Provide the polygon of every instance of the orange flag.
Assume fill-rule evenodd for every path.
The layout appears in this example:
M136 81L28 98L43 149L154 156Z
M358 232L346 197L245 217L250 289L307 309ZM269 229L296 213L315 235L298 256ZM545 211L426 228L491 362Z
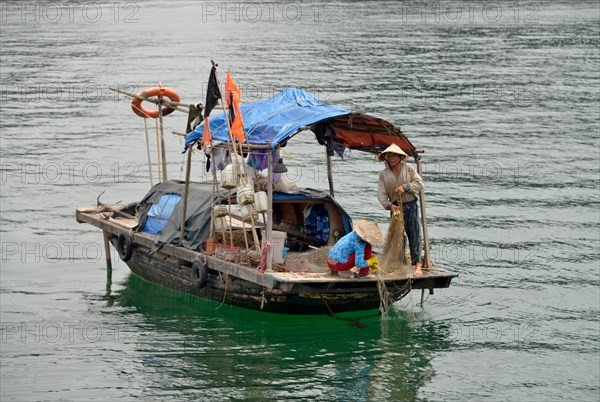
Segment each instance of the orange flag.
M204 124L202 138L202 148L206 150L208 146L211 145L212 140L211 136L209 119L207 116L204 121Z
M230 110L230 117L233 121L231 124L232 135L233 133L240 142L245 140L243 128L244 123L242 117L241 112L239 108L241 93L239 89L231 77L229 70L228 72L226 82L226 101L228 106Z

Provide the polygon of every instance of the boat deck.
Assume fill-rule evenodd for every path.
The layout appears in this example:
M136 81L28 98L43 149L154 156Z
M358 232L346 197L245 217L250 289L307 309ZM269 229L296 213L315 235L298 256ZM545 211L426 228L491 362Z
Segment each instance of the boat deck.
M413 289L428 289L449 287L451 281L456 275L439 268L423 269L423 275L416 276L394 273L386 273L372 274L365 278L355 278L347 273L342 273L336 276L331 275L324 261L326 250L313 250L301 253L290 253L289 258L298 260L307 259L302 268L302 272L286 271L271 271L261 272L255 267L225 260L218 257L172 244L165 244L160 250L159 254L192 263L196 261L199 257L206 258L209 268L227 274L255 283L270 289L288 289L294 285L314 285L319 287L331 284L371 283L380 279L388 283L405 283L410 281ZM101 229L114 238L121 233L130 233L133 243L138 247L149 249L153 246L154 237L149 234L131 231L137 224L136 218L118 211L103 211L97 208L82 208L76 210L76 218L79 223L88 223ZM279 269L285 270L285 265L278 265Z

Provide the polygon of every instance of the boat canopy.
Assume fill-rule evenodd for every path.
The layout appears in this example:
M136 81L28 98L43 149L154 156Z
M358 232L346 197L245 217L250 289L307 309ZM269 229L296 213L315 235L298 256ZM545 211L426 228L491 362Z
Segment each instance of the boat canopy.
M252 145L268 145L272 149L285 145L289 138L300 131L309 128L315 133L319 143L330 146L337 150L344 147L373 153L378 153L391 144L399 145L410 157L415 155L415 148L398 127L382 119L342 108L321 103L311 94L296 88L287 88L271 98L261 101L241 105L240 109L243 117L248 143ZM227 142L229 138L229 131L224 113L210 118L210 129L213 140ZM195 141L201 139L204 127L204 122L186 136L186 148Z

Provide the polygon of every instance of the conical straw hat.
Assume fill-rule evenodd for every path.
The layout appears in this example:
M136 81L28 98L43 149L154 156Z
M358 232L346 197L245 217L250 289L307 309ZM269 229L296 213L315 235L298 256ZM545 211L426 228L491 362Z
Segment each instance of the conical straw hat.
M357 220L354 225L354 229L362 240L373 245L384 244L384 237L376 222L369 221L365 220Z
M392 144L378 155L378 159L382 162L385 156L385 153L394 153L398 154L403 158L401 159L406 159L408 156L398 145L394 144Z

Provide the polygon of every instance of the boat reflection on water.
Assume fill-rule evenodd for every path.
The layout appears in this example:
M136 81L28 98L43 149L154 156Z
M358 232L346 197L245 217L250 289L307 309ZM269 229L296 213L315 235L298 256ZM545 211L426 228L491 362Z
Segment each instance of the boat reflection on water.
M322 400L407 400L415 398L423 385L435 375L430 363L435 353L449 346L450 328L416 317L414 312L398 312L383 320L377 310L339 314L335 318L324 315L279 315L249 310L209 301L162 288L131 274L120 291L115 292L115 305L123 308L131 327L134 358L140 365L136 375L146 376L146 397L159 397L168 395L175 390L184 397L214 399L226 396L251 400L298 397Z

